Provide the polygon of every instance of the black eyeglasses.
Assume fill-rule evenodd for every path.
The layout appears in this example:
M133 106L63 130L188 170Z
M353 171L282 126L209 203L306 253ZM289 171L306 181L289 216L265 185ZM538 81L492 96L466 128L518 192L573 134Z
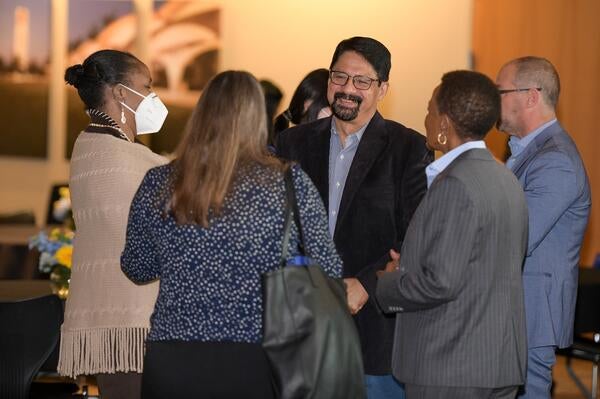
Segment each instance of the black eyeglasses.
M533 88L526 88L506 89L499 89L498 91L500 95L506 94L514 92L523 92L528 91L533 89L534 90L542 91L542 88L540 87L535 87Z
M351 76L344 72L331 70L330 73L330 79L332 83L341 86L345 86L350 78L352 78L352 81L355 88L361 90L368 90L371 86L374 81L381 82L381 79L376 79L370 78L366 76L360 75Z

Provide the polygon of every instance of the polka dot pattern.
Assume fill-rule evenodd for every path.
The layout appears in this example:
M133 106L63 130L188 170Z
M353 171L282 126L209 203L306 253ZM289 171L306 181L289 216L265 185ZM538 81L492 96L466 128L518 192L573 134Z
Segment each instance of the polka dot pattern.
M172 216L165 214L164 210L171 192L168 183L173 170L170 164L149 170L135 196L130 210L125 249L121 258L122 269L132 281L139 283L160 279L159 295L151 319L150 340L169 340L260 343L262 338L262 275L279 267L282 243L285 205L285 188L282 173L260 165L250 167L234 182L219 216L210 214L208 229L195 225L178 225ZM297 166L293 166L293 177L301 221L306 241L305 253L315 260L331 277L341 277L342 264L328 233L327 217L319 194L307 175ZM297 228L293 224L290 241L290 258L298 254L299 237Z

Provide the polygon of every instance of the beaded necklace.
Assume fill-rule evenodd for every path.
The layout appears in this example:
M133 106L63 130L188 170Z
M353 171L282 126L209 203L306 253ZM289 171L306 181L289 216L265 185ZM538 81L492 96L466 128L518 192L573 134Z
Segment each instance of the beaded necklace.
M86 111L91 120L88 126L85 130L92 133L103 133L110 134L114 136L125 140L129 142L133 142L124 132L116 122L109 116L103 112L96 109L91 108Z

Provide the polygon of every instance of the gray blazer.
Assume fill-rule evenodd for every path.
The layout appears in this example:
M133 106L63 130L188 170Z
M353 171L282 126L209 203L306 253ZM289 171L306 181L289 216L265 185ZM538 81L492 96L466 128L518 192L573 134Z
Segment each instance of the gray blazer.
M525 198L516 178L485 149L471 149L458 156L433 182L411 221L402 247L400 270L380 277L377 289L377 298L384 310L397 313L397 318L392 366L394 375L400 382L428 386L454 386L491 388L518 385L524 383L526 362L526 335L521 270L527 242L527 212Z
M512 168L523 187L529 211L529 238L523 273L528 340L528 347L550 346L567 347L572 343L580 250L589 215L591 203L590 189L584 166L575 145L559 123L554 123L540 133L517 158Z

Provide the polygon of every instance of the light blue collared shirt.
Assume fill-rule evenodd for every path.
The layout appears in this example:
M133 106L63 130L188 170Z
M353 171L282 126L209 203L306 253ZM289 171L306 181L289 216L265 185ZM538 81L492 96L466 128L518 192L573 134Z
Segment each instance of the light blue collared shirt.
M427 183L428 189L432 183L439 173L445 170L446 167L460 155L466 151L471 149L478 148L485 149L486 147L485 143L482 139L477 141L470 141L460 145L442 156L430 164L426 167L425 171L427 178Z
M512 167L516 161L519 155L527 146L530 143L544 130L548 127L557 122L556 117L550 121L542 125L533 131L522 138L515 136L511 136L508 143L511 150L511 155L506 162L506 166L510 169L512 169Z
M328 218L330 235L333 237L335 230L339 208L347 177L359 144L368 123L363 126L357 131L347 136L344 147L342 147L342 143L339 135L336 130L334 118L332 118L331 127L330 143L329 162L329 193L328 197L329 201Z

